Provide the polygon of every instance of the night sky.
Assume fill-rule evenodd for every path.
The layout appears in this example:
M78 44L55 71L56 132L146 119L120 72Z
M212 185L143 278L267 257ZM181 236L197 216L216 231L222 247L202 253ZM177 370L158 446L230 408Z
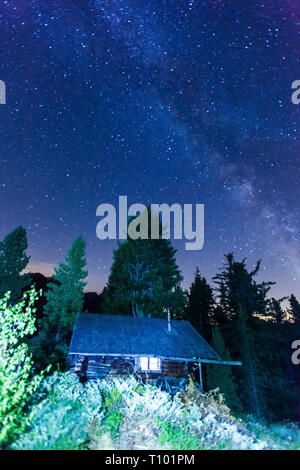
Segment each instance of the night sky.
M299 132L299 107L291 102L291 83L300 78L299 61L300 0L235 1L109 0L7 0L0 3L0 79L5 81L7 89L7 105L0 105L0 239L21 223L28 230L30 269L49 275L57 263L63 259L73 240L81 234L87 241L88 289L100 291L106 282L117 241L101 241L96 238L96 206L106 202L117 205L119 195L128 195L128 203L205 203L205 245L201 251L184 251L184 241L176 242L177 260L183 274L185 288L190 284L196 265L209 280L223 264L223 253L234 251L237 258L247 257L250 268L259 257L263 259L260 279L279 282L271 291L274 296L300 294L299 199L300 195Z

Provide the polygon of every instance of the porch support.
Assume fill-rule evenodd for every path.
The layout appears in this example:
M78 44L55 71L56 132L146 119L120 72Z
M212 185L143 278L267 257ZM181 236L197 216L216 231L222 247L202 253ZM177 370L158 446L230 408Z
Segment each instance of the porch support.
M202 391L203 389L203 382L202 373L202 369L201 362L199 362L199 384Z

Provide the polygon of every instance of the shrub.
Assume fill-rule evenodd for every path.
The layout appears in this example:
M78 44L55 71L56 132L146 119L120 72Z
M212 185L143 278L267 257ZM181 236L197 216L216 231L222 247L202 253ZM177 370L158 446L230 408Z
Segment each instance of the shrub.
M167 444L171 445L172 449L177 450L196 450L198 447L198 440L196 436L189 434L189 430L185 425L184 427L178 426L173 426L164 421L163 421L158 425L162 429L162 433L160 437L160 444L163 446Z
M176 397L173 400L169 394L154 386L147 384L142 386L135 378L130 378L126 380L122 379L104 380L98 383L104 394L116 389L121 394L122 400L122 411L129 419L133 418L137 413L139 416L150 417L157 417L170 423L174 424L178 423L184 410L182 402Z
M299 431L296 427L279 425L270 427L255 422L237 419L230 415L229 409L225 406L221 395L217 393L203 393L192 382L187 389L174 397L156 387L144 385L132 378L105 380L81 384L75 374L57 372L44 379L32 398L37 404L32 405L33 418L29 426L10 448L17 449L165 449L184 450L207 449L232 449L299 448Z
M111 410L113 411L109 411L103 422L104 429L108 428L112 438L116 438L117 435L120 427L121 422L124 418L124 414L121 412L117 412L119 411Z
M34 418L31 424L28 428L11 447L14 449L27 449L35 450L44 449L48 450L61 449L80 449L84 448L88 437L90 423L95 422L99 425L103 417L101 393L97 384L90 382L85 385L80 382L75 374L54 372L54 374L46 378L42 383L38 391L34 396L35 400L40 400L38 404L33 405Z
M27 408L31 394L36 391L43 377L43 374L33 376L33 364L32 357L27 344L24 341L25 337L31 335L35 332L35 328L34 324L35 320L33 314L35 310L33 307L38 295L33 287L32 289L24 294L22 300L14 305L9 305L10 293L8 293L0 301L0 421L1 425L0 432L0 447L4 447L11 440L24 430L28 424L32 416Z

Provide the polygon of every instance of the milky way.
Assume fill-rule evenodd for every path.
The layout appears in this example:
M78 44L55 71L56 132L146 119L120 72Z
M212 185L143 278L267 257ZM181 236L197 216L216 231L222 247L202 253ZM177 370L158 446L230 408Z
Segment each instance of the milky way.
M31 258L31 269L46 273L63 258L73 239L81 234L86 238L90 289L101 291L109 271L115 241L101 241L96 238L96 207L103 202L117 203L119 195L127 195L129 203L205 203L205 244L203 250L196 252L184 251L184 242L176 242L178 264L182 270L186 286L191 282L196 265L208 279L217 272L223 261L223 254L234 250L238 259L246 257L251 268L257 259L263 258L260 279L277 281L273 295L300 294L299 203L299 107L291 102L291 83L299 77L299 26L300 10L298 0L238 1L138 1L17 0L0 2L0 79L6 82L8 104L0 106L0 238L20 223L27 228Z

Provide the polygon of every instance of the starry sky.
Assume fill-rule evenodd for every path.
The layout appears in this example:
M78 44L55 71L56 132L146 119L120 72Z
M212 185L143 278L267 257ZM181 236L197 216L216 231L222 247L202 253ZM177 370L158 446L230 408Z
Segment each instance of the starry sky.
M227 0L25 0L2 0L0 6L0 79L6 82L8 104L0 106L0 239L21 223L27 229L31 270L50 275L54 266L63 259L73 240L81 234L87 242L88 290L102 291L108 276L116 241L101 241L96 236L96 206L106 202L117 205L119 195L128 195L128 203L205 203L205 245L201 251L184 251L184 241L176 241L177 261L184 277L184 288L191 283L196 265L209 280L223 264L223 253L234 251L237 259L246 257L250 268L259 257L263 260L259 280L276 281L271 294L279 297L293 292L300 297L299 199L300 195L299 130L299 107L291 102L291 83L300 78L299 61L299 36L300 4L298 0Z

